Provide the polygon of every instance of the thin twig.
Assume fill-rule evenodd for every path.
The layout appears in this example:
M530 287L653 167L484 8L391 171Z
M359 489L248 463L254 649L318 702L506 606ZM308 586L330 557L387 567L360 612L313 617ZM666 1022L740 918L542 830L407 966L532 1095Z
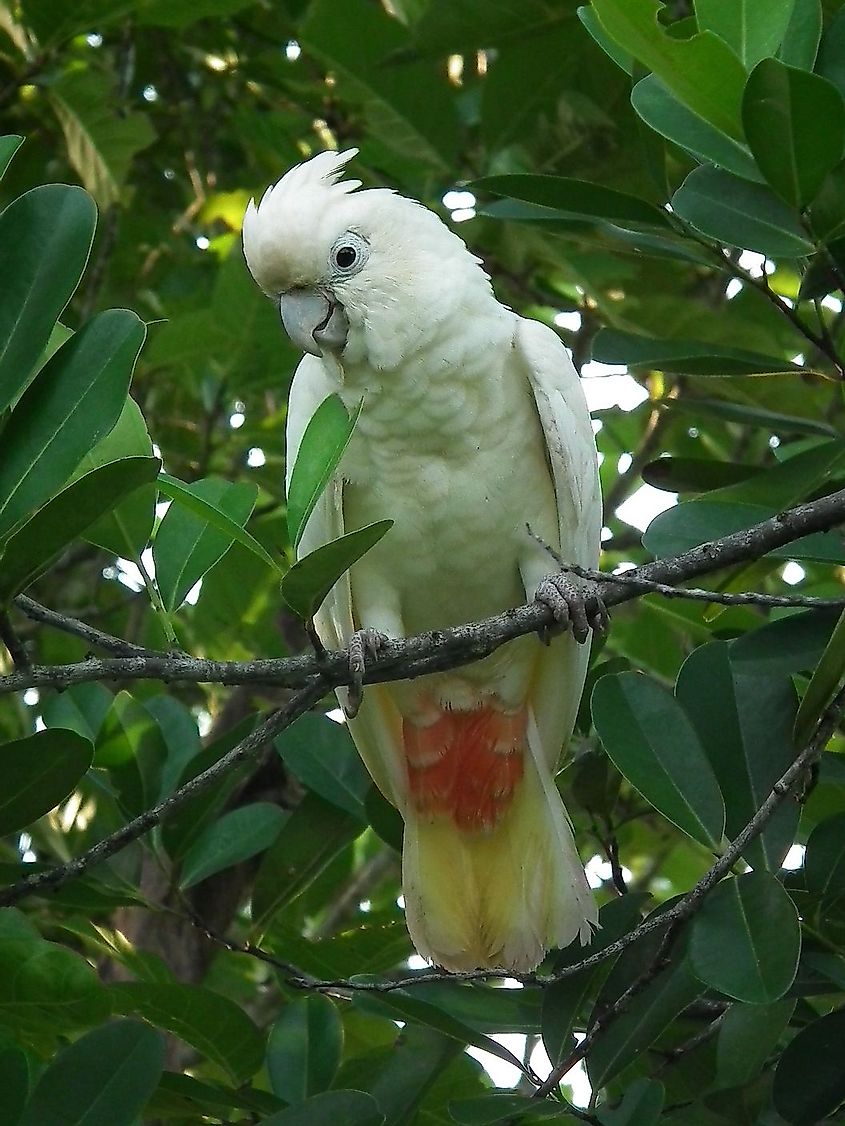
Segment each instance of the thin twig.
M14 601L17 608L32 620L77 637L92 646L123 657L136 656L164 656L154 650L135 645L125 640L103 632L77 619L62 614L43 605L24 595L19 595Z

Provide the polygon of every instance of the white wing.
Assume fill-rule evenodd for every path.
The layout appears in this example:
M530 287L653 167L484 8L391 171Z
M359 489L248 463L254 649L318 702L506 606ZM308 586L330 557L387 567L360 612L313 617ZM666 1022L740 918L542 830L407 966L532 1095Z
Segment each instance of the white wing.
M535 321L521 319L515 337L517 352L533 392L546 443L546 451L556 495L562 560L595 570L599 562L602 507L595 442L586 401L580 380L564 345L551 329ZM579 645L569 633L554 640L541 657L531 700L547 764L554 769L575 722L589 659L589 643ZM556 569L553 559L548 560L550 573Z

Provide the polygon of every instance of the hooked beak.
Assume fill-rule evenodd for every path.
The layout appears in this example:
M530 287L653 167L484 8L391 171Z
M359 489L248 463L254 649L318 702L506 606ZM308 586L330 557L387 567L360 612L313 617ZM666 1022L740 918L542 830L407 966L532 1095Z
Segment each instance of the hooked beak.
M345 346L348 332L348 321L341 305L317 290L305 289L294 289L280 296L279 309L284 328L292 343L305 352L318 357L323 356L326 350L339 351Z

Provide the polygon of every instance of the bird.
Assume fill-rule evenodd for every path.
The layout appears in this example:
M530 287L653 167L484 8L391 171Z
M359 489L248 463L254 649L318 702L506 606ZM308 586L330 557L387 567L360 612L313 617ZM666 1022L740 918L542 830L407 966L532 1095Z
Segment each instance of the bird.
M359 684L337 690L356 746L374 782L403 817L402 879L406 924L419 955L445 970L531 972L551 950L590 941L597 926L597 909L554 776L575 722L589 659L588 632L605 627L604 609L583 583L553 566L547 547L585 570L598 567L602 513L596 447L586 399L568 351L552 327L519 315L497 299L482 262L433 210L386 187L366 188L343 172L358 150L321 152L292 168L247 207L243 223L244 257L255 282L276 305L289 338L303 353L290 386L286 430L288 483L304 431L321 402L336 393L350 412L363 403L351 441L301 535L298 556L376 520L393 519L391 530L337 583L313 618L317 636L326 649L348 649ZM369 685L360 697L360 669L386 639L399 639L486 618L533 599L549 607L564 629L516 638L477 662L413 679Z

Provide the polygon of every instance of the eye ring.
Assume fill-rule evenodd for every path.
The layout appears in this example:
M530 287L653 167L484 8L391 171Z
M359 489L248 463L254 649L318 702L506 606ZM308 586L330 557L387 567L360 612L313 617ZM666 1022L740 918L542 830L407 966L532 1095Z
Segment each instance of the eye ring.
M369 246L365 239L355 231L347 231L335 242L330 254L330 261L333 274L340 277L349 277L357 273L364 265L369 255Z

